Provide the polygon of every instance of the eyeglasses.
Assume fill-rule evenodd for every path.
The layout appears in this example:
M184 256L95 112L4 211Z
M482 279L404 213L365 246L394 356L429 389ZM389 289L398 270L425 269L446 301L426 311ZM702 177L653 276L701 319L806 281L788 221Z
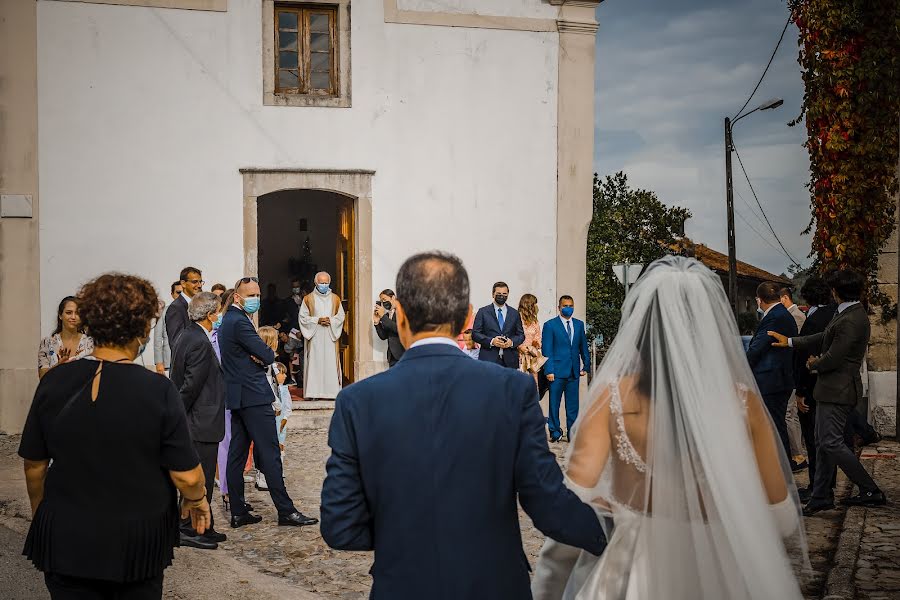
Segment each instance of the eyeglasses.
M201 285L205 283L205 281L203 280L193 279L195 280L189 280L185 281L194 285Z
M244 277L239 281L243 284L246 284L252 282L259 283L259 279L256 277Z

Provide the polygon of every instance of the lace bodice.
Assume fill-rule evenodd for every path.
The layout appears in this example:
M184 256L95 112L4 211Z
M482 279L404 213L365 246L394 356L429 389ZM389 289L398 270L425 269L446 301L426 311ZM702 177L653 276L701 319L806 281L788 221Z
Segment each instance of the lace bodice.
M615 421L617 433L614 435L617 455L623 463L630 465L638 471L642 473L646 472L647 466L627 435L621 397L618 382L613 382L611 387L610 411Z

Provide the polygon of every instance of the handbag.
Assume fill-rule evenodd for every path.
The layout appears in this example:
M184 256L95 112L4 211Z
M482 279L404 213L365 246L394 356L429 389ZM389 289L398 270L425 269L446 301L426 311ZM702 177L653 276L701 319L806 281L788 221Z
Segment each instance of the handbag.
M531 358L527 367L528 371L535 374L539 373L545 364L548 360L548 358L542 355Z

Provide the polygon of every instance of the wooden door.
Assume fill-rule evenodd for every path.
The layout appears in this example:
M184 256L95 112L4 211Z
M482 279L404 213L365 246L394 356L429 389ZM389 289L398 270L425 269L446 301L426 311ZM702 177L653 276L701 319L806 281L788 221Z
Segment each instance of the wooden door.
M355 338L354 324L355 312L354 300L355 296L355 255L354 242L355 236L353 204L350 199L341 199L337 212L338 229L337 234L336 258L337 272L333 283L334 289L342 298L344 310L346 314L343 333L341 337L339 347L344 381L344 385L354 382L354 350L353 345Z

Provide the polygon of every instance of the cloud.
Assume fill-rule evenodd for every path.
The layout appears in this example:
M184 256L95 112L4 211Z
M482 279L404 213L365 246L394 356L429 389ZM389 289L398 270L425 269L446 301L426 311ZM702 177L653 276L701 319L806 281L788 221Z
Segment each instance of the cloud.
M595 169L603 176L624 169L633 185L654 190L665 203L690 208L695 216L688 224L689 235L721 251L726 249L723 119L738 110L757 81L788 16L784 0L721 1L675 0L666 3L624 2L602 4L596 13L601 24L597 53ZM796 32L791 25L766 79L749 106L753 107L772 96L785 98L781 109L753 114L735 125L735 142L767 215L792 256L806 263L810 239L799 234L809 222L809 197L805 185L809 177L804 128L785 125L798 114L804 88L796 60ZM734 175L738 216L736 231L739 258L776 273L784 271L789 263L761 218L735 158Z

